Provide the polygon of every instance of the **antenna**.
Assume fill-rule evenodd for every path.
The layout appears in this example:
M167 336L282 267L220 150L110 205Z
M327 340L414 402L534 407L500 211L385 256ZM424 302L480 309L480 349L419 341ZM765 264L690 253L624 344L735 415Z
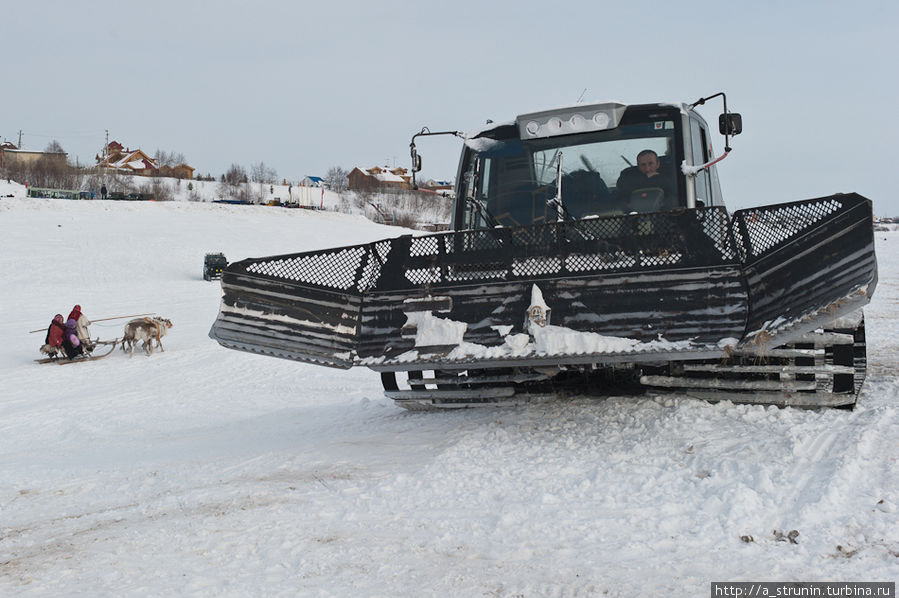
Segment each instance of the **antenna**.
M584 88L584 89L578 98L576 102L577 103L581 103L585 94L587 90L587 88Z

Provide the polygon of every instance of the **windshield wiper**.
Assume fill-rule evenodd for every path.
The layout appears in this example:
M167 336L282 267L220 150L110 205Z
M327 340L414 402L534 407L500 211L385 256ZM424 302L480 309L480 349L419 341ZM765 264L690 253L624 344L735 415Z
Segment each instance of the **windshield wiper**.
M489 228L494 228L500 225L496 219L486 206L482 199L473 197L467 197L466 202L474 206L477 212L483 217Z
M558 151L556 185L556 192L555 196L547 200L546 204L548 208L554 208L556 211L558 221L576 220L565 207L562 201L562 167L563 153Z

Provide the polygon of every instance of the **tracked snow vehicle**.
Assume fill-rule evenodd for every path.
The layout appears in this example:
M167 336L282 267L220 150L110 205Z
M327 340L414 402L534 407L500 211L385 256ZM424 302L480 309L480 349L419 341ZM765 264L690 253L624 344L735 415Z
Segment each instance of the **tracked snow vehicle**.
M673 392L716 400L816 407L853 405L865 376L864 322L860 308L869 301L877 281L871 201L854 193L726 212L715 167L730 152L729 138L742 130L741 116L725 110L718 120L726 151L715 159L708 125L695 108L720 93L692 104L590 104L521 115L513 122L491 125L465 138L457 179L455 214L451 233L401 237L361 245L233 262L223 273L221 309L209 335L225 347L339 368L361 365L380 372L386 395L409 408L460 407L515 402L565 389L598 393L633 391ZM421 168L415 138L433 133L425 129L412 140L413 173Z

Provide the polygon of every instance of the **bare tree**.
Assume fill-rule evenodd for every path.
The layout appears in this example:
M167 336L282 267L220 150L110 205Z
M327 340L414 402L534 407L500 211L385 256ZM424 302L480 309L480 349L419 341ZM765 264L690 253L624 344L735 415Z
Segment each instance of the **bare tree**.
M187 163L185 155L180 152L168 152L163 150L157 149L154 155L154 159L159 167L163 166L174 167Z
M140 189L141 193L152 195L155 201L171 201L173 197L172 191L168 184L163 180L158 178L151 178L148 184L142 185Z
M65 151L61 145L58 141L54 139L49 142L45 149L45 153L65 153Z
M101 187L106 186L109 194L118 193L126 194L141 190L136 188L135 183L135 179L142 178L124 174L114 169L102 169L95 170L82 179L82 188L86 190L94 189L98 197Z
M277 177L277 173L274 169L267 166L262 162L251 166L251 181L253 182L265 184L275 184Z
M335 166L328 169L325 180L331 190L340 193L348 188L348 176L349 172L339 166Z
M35 162L27 167L27 179L32 186L59 189L74 189L80 186L80 181L74 170L64 160L48 155L44 155Z
M154 155L154 160L158 166L171 166L170 161L169 154L163 150L157 149Z
M42 187L56 189L79 189L80 181L74 168L69 165L64 155L65 151L57 140L53 140L46 147L43 154L36 161L29 163L13 163L7 169L7 176L18 181L27 181L32 187Z
M223 179L226 184L232 187L236 187L238 186L247 179L247 174L245 169L241 166L235 163L234 163L223 176Z
M222 179L219 185L219 191L222 196L226 196L243 201L251 201L253 198L248 182L246 170L241 166L233 163L226 173L222 175Z

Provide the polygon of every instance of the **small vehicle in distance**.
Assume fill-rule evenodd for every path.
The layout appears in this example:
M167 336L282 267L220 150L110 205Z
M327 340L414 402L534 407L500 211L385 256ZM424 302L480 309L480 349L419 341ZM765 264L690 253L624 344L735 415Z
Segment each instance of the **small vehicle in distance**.
M226 258L223 253L207 253L204 259L203 276L204 280L208 281L214 279L220 279L222 275L223 270L227 267L228 263Z

